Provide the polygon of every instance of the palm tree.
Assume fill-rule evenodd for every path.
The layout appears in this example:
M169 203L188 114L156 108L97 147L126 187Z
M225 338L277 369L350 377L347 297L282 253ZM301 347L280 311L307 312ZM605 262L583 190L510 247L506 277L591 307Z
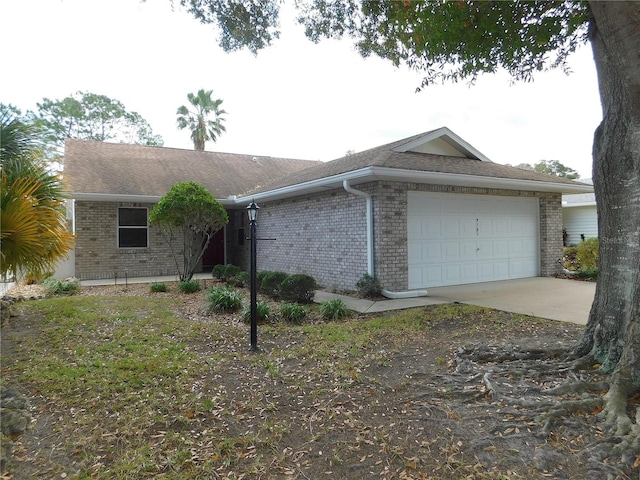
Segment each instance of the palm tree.
M24 123L15 117L15 112L2 108L0 115L0 204L0 274L42 273L54 267L57 260L65 256L73 247L73 237L66 227L64 204L64 194L60 178L47 170L42 150L35 141L37 133L33 126Z
M204 150L205 142L209 140L215 142L218 136L226 130L222 123L225 119L221 116L227 113L220 108L222 101L221 99L212 100L212 90L205 91L204 89L200 89L196 94L190 93L186 96L194 110L190 110L187 106L180 106L177 110L178 117L177 120L178 128L183 129L188 128L191 132L191 137L194 143L194 150ZM207 120L208 114L214 114L215 120Z

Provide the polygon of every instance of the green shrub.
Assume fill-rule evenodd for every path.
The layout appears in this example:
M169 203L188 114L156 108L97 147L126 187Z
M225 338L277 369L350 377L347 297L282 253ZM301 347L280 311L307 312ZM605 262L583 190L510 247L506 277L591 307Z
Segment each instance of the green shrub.
M244 271L240 271L235 275L233 277L229 278L227 283L235 287L242 288L250 285L250 276L249 272Z
M270 308L268 304L264 301L260 301L256 303L256 314L257 322L260 323L266 322L268 320L270 313ZM243 313L244 320L247 324L251 322L251 307L250 303L246 303Z
M240 267L232 264L228 264L224 265L220 264L214 266L212 270L212 276L222 281L227 282L241 272Z
M226 265L220 264L216 265L212 268L212 277L220 280L224 280L225 274Z
M598 268L596 267L586 267L588 268L583 268L579 269L576 273L576 276L587 279L592 280L596 280L598 275Z
M597 268L599 261L599 242L598 238L589 238L580 242L576 247L576 258L579 270Z
M62 280L53 278L50 277L43 282L43 285L48 295L72 295L76 293L79 289L79 283L77 279L73 278L66 279Z
M200 291L201 287L200 283L196 280L191 280L183 281L179 282L178 287L179 290L183 293L189 294L195 292Z
M262 281L267 274L271 272L269 271L265 270L263 271L259 271L256 273L257 283L259 286L262 282Z
M279 287L283 280L288 276L285 272L277 271L265 271L261 277L261 281L258 283L259 287L258 288L261 293L274 297L277 297L279 294Z
M167 292L168 289L166 284L161 282L155 282L150 285L150 291L155 293L160 292Z
M302 319L307 315L307 309L301 305L288 303L281 304L281 314L284 320L294 323L301 323Z
M324 302L320 304L320 312L323 319L328 320L335 320L347 317L349 315L349 311L345 303L340 299L333 299Z
M304 274L293 274L284 278L280 284L278 290L280 298L288 302L307 303L311 303L315 295L316 281L312 276Z
M209 311L216 311L220 312L225 311L237 311L242 305L242 295L238 292L227 286L222 287L212 287L207 293L208 307Z
M359 291L365 298L373 298L381 296L382 289L381 285L377 277L366 274L361 277L361 278L356 284Z

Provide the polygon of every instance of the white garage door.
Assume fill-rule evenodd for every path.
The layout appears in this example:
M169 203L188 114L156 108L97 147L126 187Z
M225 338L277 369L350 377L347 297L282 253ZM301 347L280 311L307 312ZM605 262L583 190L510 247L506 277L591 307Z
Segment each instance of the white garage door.
M539 272L538 245L539 219L537 198L528 198L438 193L408 192L408 250L409 284L410 289L530 277L537 276Z

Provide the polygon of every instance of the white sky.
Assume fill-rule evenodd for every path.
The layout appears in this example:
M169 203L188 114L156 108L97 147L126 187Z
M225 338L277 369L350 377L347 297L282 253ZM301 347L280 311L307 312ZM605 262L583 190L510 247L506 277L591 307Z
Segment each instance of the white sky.
M390 63L376 58L361 59L348 39L314 44L305 39L302 28L293 23L291 13L282 17L282 37L269 49L254 56L245 51L226 54L218 47L216 33L211 25L202 25L187 13L171 10L170 0L42 0L4 0L0 6L0 25L4 42L0 88L0 102L33 111L42 98L61 99L80 90L104 95L122 102L129 111L138 111L164 140L164 146L192 149L189 131L176 128L176 109L187 102L186 94L202 88L214 90L214 98L222 98L227 130L216 143L207 142L206 150L329 161L350 150L360 151L446 125L493 161L514 164L553 159L579 171L583 178L591 178L591 149L593 133L602 117L591 50L588 44L570 58L573 73L567 77L560 70L536 75L534 82L511 85L507 74L484 76L472 87L464 83L430 87L416 94L421 74L393 67Z

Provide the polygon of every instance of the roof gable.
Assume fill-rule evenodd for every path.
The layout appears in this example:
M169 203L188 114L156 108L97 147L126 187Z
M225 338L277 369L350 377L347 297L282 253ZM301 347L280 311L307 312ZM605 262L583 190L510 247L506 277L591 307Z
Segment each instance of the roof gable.
M412 152L464 158L491 162L491 160L445 126L440 128L426 133L413 138L409 141L393 148L393 151L401 153Z
M242 193L239 197L278 198L334 188L341 188L342 182L347 179L354 185L374 180L390 179L397 181L510 189L574 193L591 191L590 187L567 179L500 164L493 162L446 127L403 139L312 166L273 180L250 191ZM448 151L449 155L428 152L436 149Z

